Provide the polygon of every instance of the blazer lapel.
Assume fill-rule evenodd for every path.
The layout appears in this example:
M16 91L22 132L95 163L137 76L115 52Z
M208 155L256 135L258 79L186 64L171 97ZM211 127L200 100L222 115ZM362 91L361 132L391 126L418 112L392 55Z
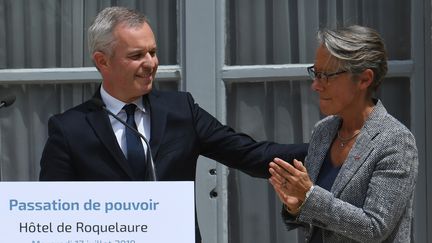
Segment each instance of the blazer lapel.
M307 158L311 158L314 161L310 161L307 159L308 166L308 172L310 177L313 182L316 182L319 173L324 160L330 147L330 146L339 126L340 122L339 118L335 117L329 126L330 127L319 134L317 134L318 138L316 140L321 144L318 146L309 146L313 148L308 151Z
M105 146L114 158L115 160L131 179L135 178L134 177L132 170L127 161L117 141L111 125L107 114L104 110L100 109L98 110L90 111L87 115L87 120L93 129L103 145Z
M361 166L366 162L367 158L374 146L370 136L366 132L361 132L358 137L353 147L349 153L338 175L335 180L331 190L336 197L338 197L345 187L356 173Z
M375 100L376 104L373 110L366 121L359 134L353 147L349 153L347 158L333 184L332 191L337 198L343 190L354 175L358 170L366 161L369 155L375 147L373 139L380 133L381 127L381 121L387 112L380 100Z
M151 121L151 133L150 144L152 152L153 158L157 157L158 150L162 141L163 135L165 131L167 116L166 105L163 100L160 96L160 94L157 90L153 90L147 97L149 102Z

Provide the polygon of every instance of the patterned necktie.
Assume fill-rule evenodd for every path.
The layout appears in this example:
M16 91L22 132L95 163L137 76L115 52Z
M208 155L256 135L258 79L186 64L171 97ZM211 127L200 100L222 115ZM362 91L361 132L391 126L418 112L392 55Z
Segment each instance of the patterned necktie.
M146 162L144 150L143 145L139 136L134 133L131 129L125 128L126 141L127 149L127 159L131 166L134 172L138 179L145 179ZM133 127L133 128L137 129L134 116L136 108L136 104L129 104L124 106L125 112L126 110L127 118L126 123Z

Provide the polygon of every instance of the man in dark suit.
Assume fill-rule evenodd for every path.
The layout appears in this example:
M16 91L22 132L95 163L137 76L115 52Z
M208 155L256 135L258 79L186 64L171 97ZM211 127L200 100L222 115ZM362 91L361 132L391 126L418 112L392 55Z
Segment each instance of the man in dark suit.
M239 169L253 176L269 178L268 164L275 156L290 161L294 158L303 159L306 152L306 145L284 145L267 142L257 142L245 134L236 133L232 128L223 125L196 104L190 94L185 92L162 92L153 90L152 86L158 66L155 37L145 17L135 11L119 7L111 7L100 12L88 32L90 52L94 63L101 74L103 80L100 88L94 96L103 102L108 110L125 120L130 116L125 105L132 104L132 118L134 125L150 142L157 180L195 180L195 170L198 156L202 155L218 161L228 166ZM41 161L40 180L123 180L146 180L144 161L138 166L132 162L135 152L130 152L129 130L92 101L88 101L61 114L51 117L49 121L49 137L44 149ZM141 145L138 154L147 151L145 143Z

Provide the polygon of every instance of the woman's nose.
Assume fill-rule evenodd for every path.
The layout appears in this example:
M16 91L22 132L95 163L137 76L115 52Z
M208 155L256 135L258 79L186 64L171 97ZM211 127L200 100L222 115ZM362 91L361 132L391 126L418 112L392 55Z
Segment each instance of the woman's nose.
M317 78L316 78L312 80L311 88L312 90L317 92L322 90L322 86L320 82L319 82Z

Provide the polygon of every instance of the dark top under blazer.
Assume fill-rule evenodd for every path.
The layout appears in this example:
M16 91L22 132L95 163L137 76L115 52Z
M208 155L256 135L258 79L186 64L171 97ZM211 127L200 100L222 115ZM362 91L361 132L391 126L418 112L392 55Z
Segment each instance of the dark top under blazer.
M151 135L150 144L155 164L158 180L182 181L187 180L191 181L195 180L196 163L199 154L218 161L230 167L239 169L253 176L262 177L268 177L268 163L277 156L290 161L294 158L302 159L305 155L307 148L305 144L293 145L284 145L268 142L257 142L245 134L237 133L227 126L223 125L212 116L196 104L190 94L185 92L164 92L154 90L147 96L151 114ZM100 181L111 180L135 180L133 173L116 139L107 113L103 110L97 108L92 102L88 101L63 113L51 117L48 124L49 136L42 155L41 164L40 180L96 180ZM94 97L100 98L99 90Z

